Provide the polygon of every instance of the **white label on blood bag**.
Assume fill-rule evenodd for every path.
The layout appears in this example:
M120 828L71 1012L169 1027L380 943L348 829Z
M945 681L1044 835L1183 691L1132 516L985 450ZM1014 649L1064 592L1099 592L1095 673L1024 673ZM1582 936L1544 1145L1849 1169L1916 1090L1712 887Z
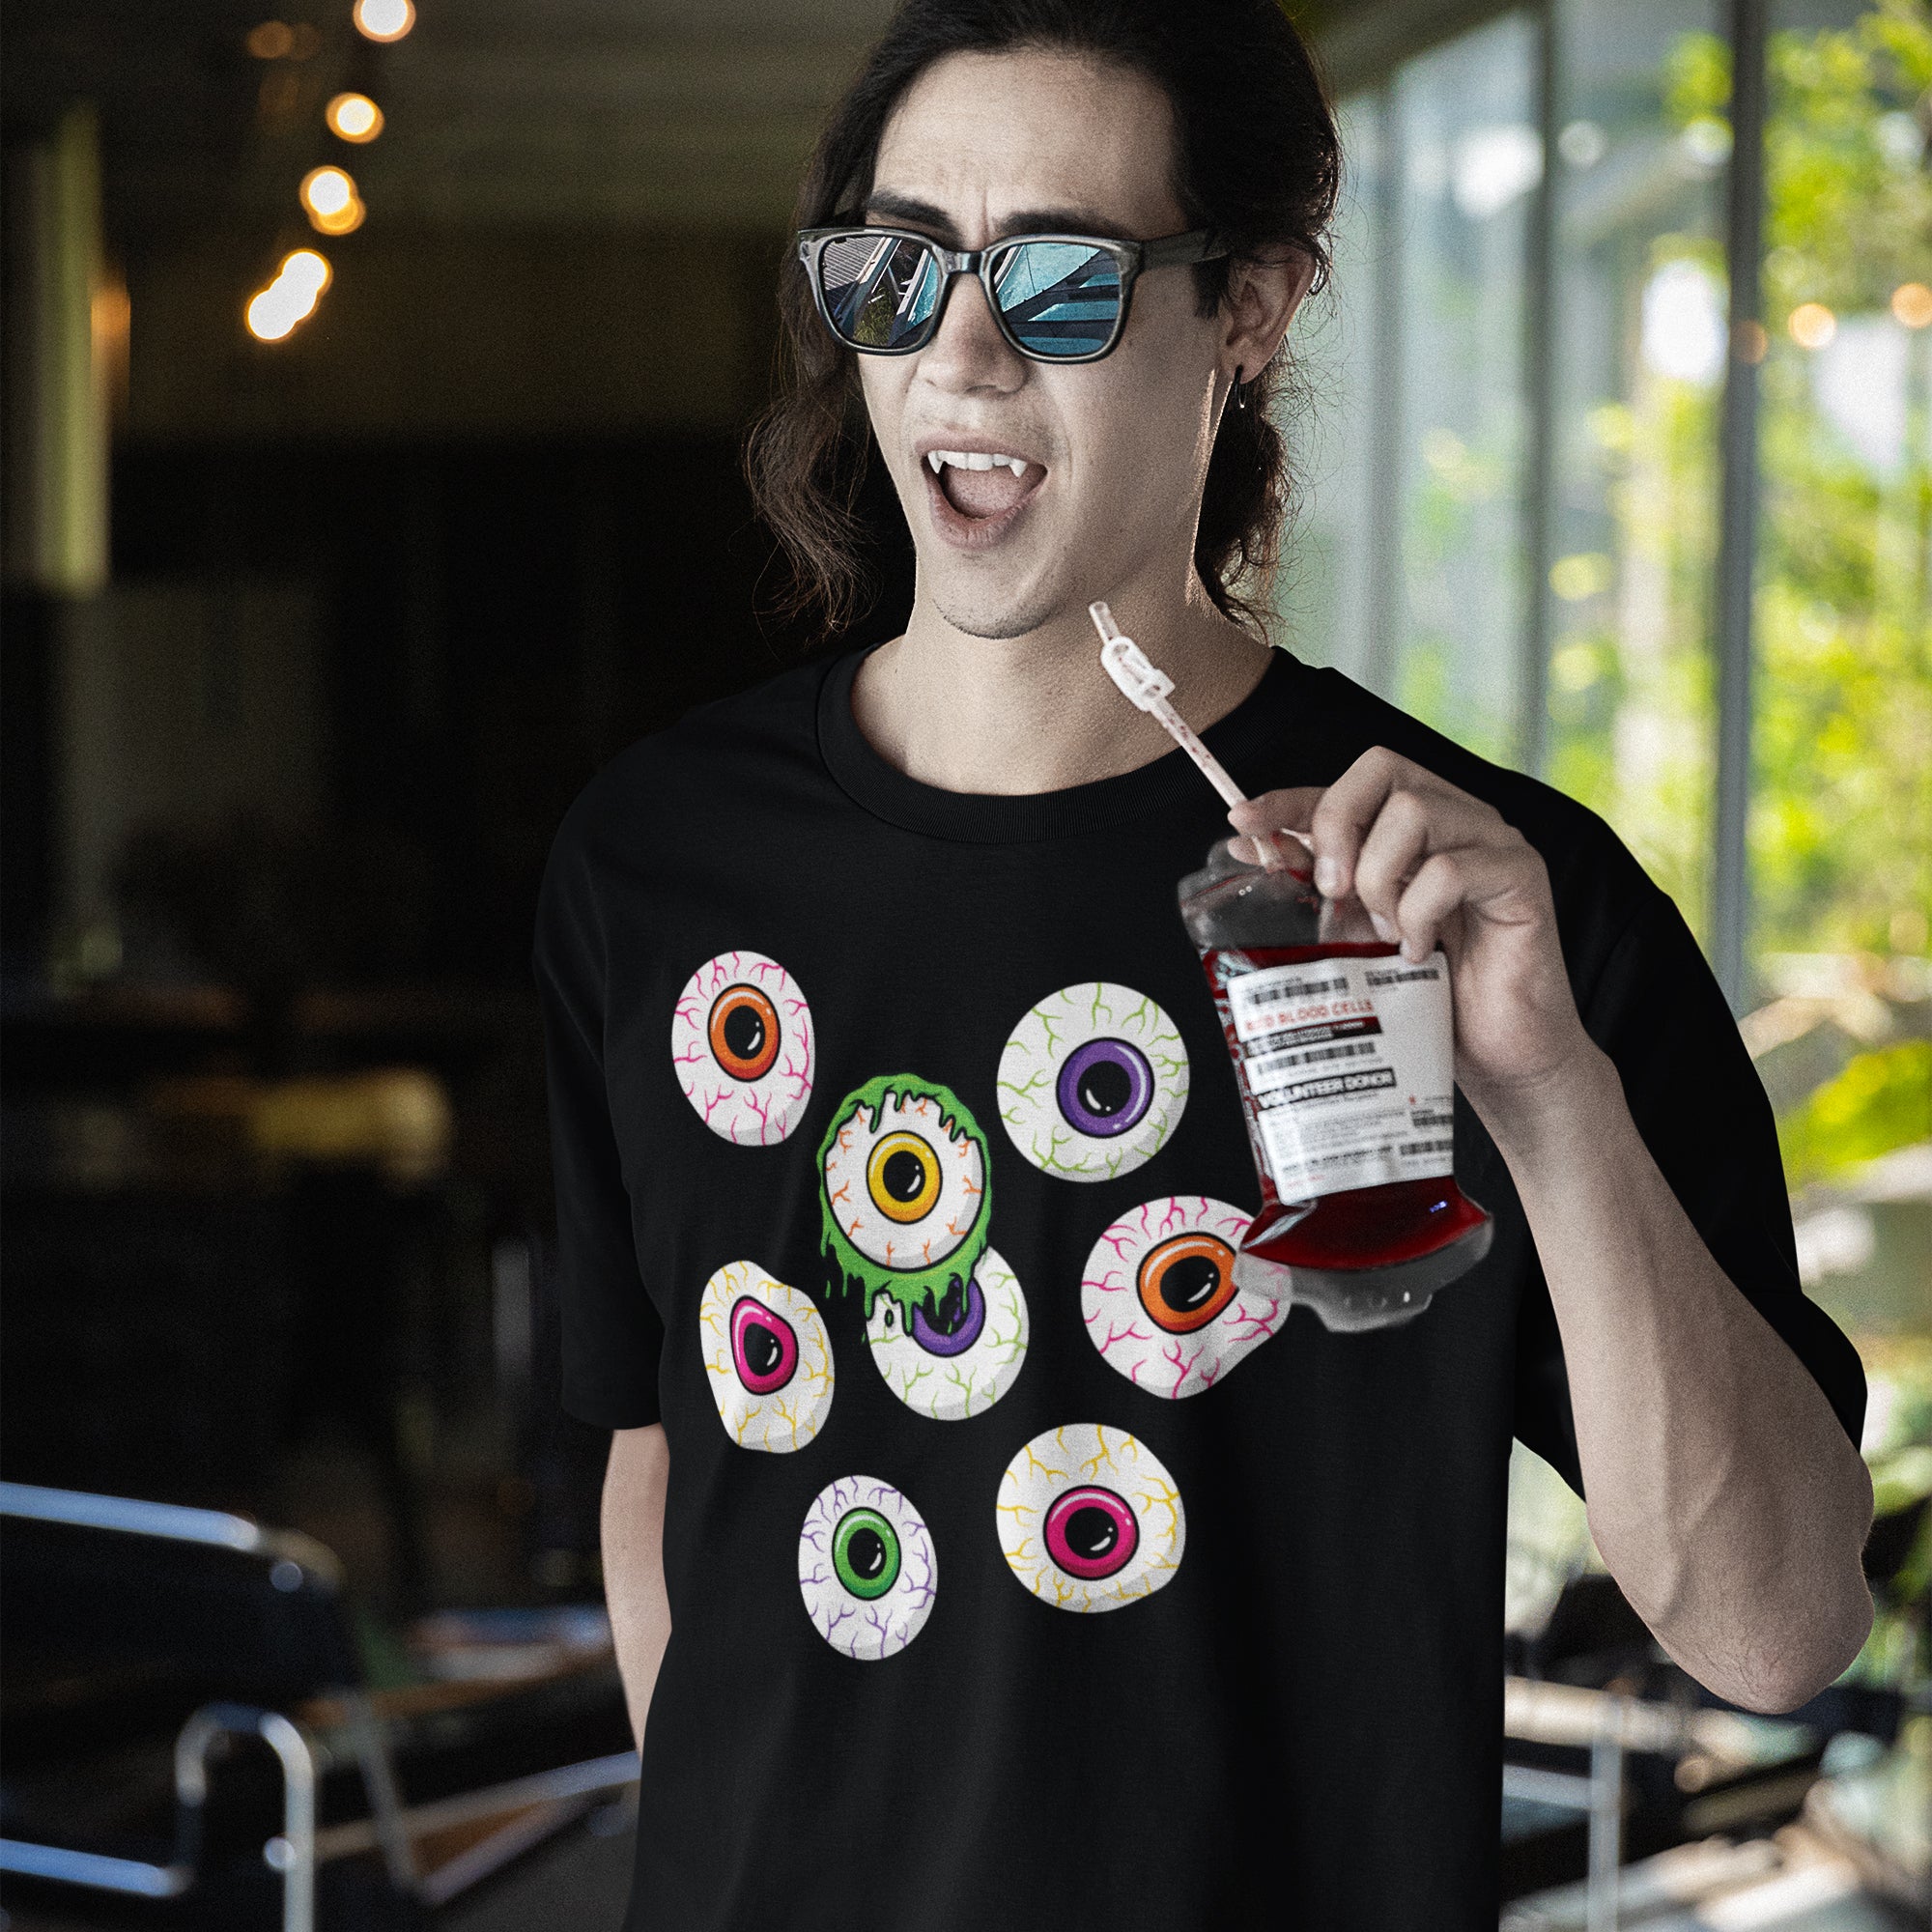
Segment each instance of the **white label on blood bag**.
M1453 1169L1453 1028L1447 958L1439 950L1417 965L1399 956L1328 958L1264 968L1227 981L1229 1011L1240 1050L1242 1072L1277 1192L1284 1201L1308 1200L1350 1189L1448 1175Z

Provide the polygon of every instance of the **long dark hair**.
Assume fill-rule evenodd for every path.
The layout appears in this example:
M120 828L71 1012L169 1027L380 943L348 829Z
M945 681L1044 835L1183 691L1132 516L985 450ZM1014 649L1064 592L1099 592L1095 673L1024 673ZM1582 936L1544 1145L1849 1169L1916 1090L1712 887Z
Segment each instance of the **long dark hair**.
M849 215L869 190L881 133L903 94L923 71L948 54L1038 48L1077 53L1132 68L1161 87L1172 103L1178 147L1177 195L1190 227L1210 227L1230 243L1234 254L1194 268L1201 313L1209 315L1225 297L1233 260L1271 246L1301 249L1313 262L1319 287L1328 270L1326 236L1339 186L1340 146L1323 86L1306 45L1274 0L903 0L822 135L799 192L796 226L821 225ZM789 612L818 615L826 632L843 628L868 602L873 581L866 557L871 536L857 509L871 440L851 352L838 345L817 315L802 266L789 253L781 283L781 336L779 394L750 435L745 463L754 497L792 567ZM1286 448L1274 418L1285 355L1244 384L1245 408L1224 411L1206 480L1194 561L1211 599L1228 615L1260 623L1259 598L1277 558L1291 490Z

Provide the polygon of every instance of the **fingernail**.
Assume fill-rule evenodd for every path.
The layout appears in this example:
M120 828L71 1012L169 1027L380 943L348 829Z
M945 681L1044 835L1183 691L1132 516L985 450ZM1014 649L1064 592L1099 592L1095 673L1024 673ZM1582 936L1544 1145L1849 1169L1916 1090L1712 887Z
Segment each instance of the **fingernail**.
M1332 857L1322 856L1317 859L1314 875L1317 890L1324 895L1333 896L1340 882L1340 868Z
M1370 917L1372 924L1379 939L1385 943L1394 943L1398 936L1398 931L1393 922L1379 913L1371 912Z

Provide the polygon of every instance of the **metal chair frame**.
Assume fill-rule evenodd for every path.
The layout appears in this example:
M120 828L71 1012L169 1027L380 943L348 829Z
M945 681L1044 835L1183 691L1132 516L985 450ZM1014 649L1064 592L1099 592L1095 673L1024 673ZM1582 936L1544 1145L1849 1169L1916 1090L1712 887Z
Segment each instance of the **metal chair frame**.
M175 1853L165 1865L0 1836L0 1872L159 1900L185 1895L199 1879L211 1751L225 1737L257 1737L279 1760L283 1796L282 1831L263 1846L263 1861L282 1879L282 1932L314 1932L317 1871L325 1861L379 1850L393 1887L434 1907L495 1866L473 1859L457 1871L420 1874L412 1842L423 1833L531 1805L584 1805L599 1793L622 1788L638 1778L638 1753L631 1749L405 1809L401 1803L386 1735L365 1690L350 1687L327 1692L346 1713L340 1735L318 1735L281 1712L230 1702L210 1702L188 1717L174 1744ZM295 1533L271 1531L230 1514L0 1482L0 1518L13 1517L238 1550L270 1560L270 1584L293 1591L310 1576L336 1582L335 1559L321 1546ZM344 1744L359 1769L371 1810L368 1819L317 1830L316 1796L321 1772L341 1757Z

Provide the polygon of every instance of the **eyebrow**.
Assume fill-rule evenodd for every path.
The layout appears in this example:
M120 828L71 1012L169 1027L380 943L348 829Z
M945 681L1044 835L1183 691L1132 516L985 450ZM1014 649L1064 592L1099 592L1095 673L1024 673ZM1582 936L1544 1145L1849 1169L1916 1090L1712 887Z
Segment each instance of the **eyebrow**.
M994 241L1016 235L1039 233L1070 233L1106 238L1118 233L1118 225L1092 210L1070 206L1019 211L1000 223ZM959 232L950 216L933 205L890 189L873 189L863 204L863 213L882 216L890 221L931 229L936 239L955 245Z

